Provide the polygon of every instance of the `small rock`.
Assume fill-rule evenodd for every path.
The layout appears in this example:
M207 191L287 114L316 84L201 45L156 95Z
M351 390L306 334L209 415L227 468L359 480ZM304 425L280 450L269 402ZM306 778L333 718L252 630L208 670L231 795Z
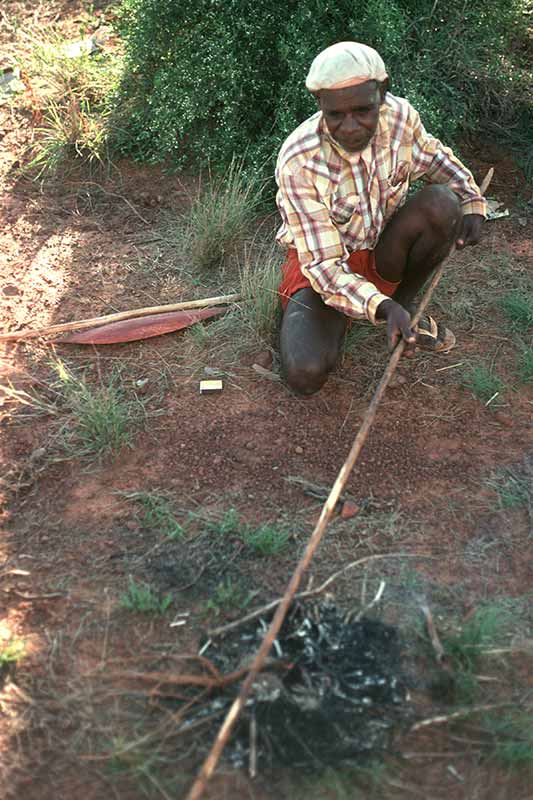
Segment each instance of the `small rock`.
M394 388L398 386L404 385L407 383L407 379L402 375L401 374L397 374L393 376L389 382L389 386L390 388Z
M135 531L139 529L139 525L138 521L134 520L128 520L125 524L126 529L131 531Z
M6 284L2 289L3 295L11 297L20 295L20 291L16 285L12 284Z
M254 442L252 441L248 441L246 444L246 449L251 450L255 449L254 448Z
M295 453L300 455L301 454L304 452L302 447L300 446L296 446L295 449Z
M349 501L345 501L343 505L340 515L342 519L349 519L357 515L360 511L360 507L356 504Z
M270 351L262 351L255 357L254 362L265 369L270 369L272 365L273 361L272 354Z

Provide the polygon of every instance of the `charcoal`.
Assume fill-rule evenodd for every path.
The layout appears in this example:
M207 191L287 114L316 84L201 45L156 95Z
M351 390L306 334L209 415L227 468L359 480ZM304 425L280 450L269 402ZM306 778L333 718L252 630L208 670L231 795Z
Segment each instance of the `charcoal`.
M402 671L402 648L398 630L376 619L363 618L357 621L346 622L342 613L330 599L319 603L295 604L289 612L270 655L267 669L258 676L235 733L227 749L227 757L237 768L248 764L250 717L254 715L257 723L257 756L259 768L284 765L298 768L315 769L372 755L389 747L393 733L409 716L407 683ZM249 662L257 650L268 626L269 619L260 619L239 630L210 650L210 656L221 670L235 669ZM233 687L214 699L220 709L221 698L230 706L239 688Z

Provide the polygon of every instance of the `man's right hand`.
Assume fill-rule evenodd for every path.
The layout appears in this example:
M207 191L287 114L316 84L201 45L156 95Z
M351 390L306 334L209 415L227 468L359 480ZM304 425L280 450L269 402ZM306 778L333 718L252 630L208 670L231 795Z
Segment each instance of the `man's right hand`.
M410 315L403 306L391 299L388 299L381 302L377 309L376 314L377 319L387 319L387 335L389 350L393 351L401 338L406 341L405 355L412 355L416 342L416 337L411 327L411 319Z

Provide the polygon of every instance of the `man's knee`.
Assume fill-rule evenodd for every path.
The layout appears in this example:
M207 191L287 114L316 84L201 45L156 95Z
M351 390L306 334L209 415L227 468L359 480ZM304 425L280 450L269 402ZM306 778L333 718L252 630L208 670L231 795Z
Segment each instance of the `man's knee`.
M417 196L423 213L425 218L433 230L438 230L445 234L450 235L454 232L462 217L462 212L459 198L448 187L439 185L432 185L421 190Z
M311 395L320 390L326 381L331 368L328 364L321 360L317 359L310 359L299 362L291 359L284 366L284 370L287 383L292 390L299 394L306 395Z

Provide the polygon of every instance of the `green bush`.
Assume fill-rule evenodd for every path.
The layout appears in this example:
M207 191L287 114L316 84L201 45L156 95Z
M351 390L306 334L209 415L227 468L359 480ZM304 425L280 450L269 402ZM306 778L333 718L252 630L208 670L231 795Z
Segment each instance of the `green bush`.
M118 136L119 150L146 161L169 161L177 166L192 162L227 167L235 153L255 169L272 169L272 162L284 138L317 107L305 87L305 77L314 55L336 41L350 39L366 42L378 49L388 66L394 93L407 97L420 112L428 130L452 144L460 135L478 130L492 134L523 151L528 147L533 87L527 64L527 0L470 0L450 0L442 5L431 0L287 0L283 3L266 0L260 5L248 0L123 0L118 24L125 44L126 70L117 101L127 120Z

